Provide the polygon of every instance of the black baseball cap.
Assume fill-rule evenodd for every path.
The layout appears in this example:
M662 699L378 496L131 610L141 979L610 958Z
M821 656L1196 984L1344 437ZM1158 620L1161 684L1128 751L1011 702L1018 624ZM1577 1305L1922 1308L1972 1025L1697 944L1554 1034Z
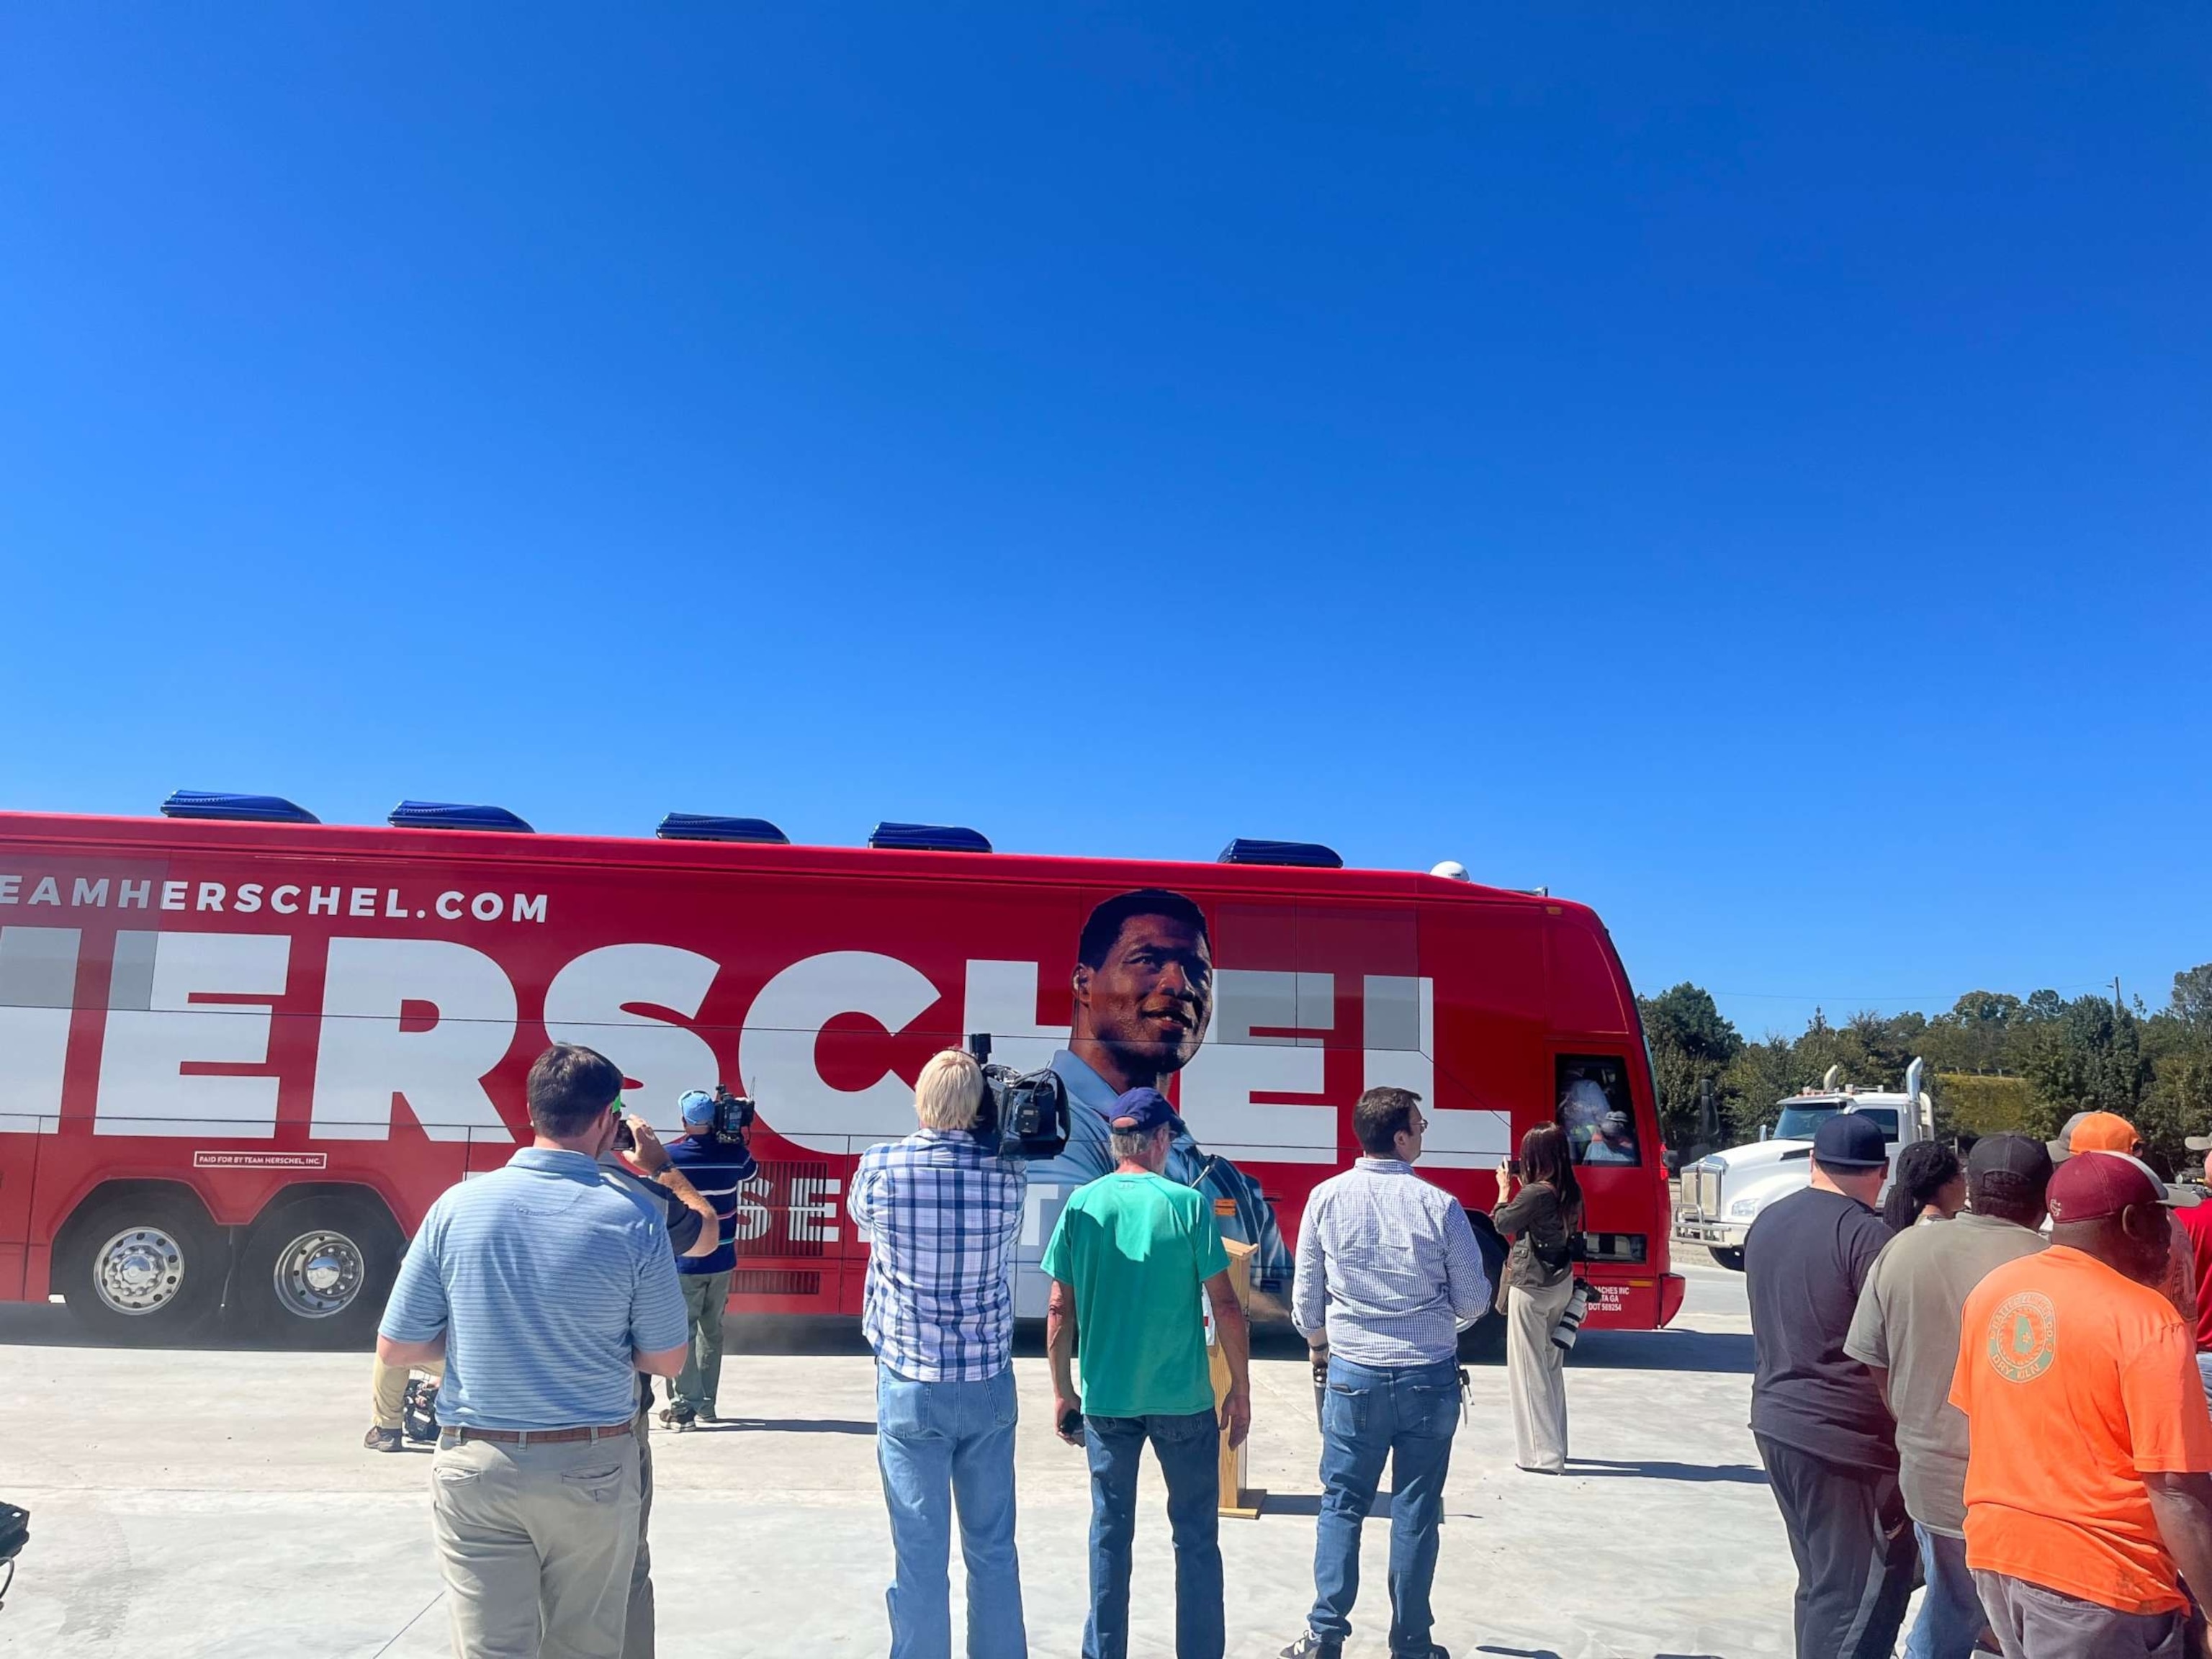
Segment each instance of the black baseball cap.
M1882 1169L1889 1163L1886 1140L1880 1126L1870 1118L1844 1112L1820 1124L1814 1137L1813 1159L1826 1169L1850 1171Z
M1182 1126L1172 1106L1160 1092L1150 1087L1137 1087L1124 1092L1116 1098L1109 1121L1112 1130L1141 1133L1164 1126L1181 1132Z
M1970 1195L2018 1205L2044 1203L2055 1164L2046 1145L2029 1135L2011 1132L1988 1134L1978 1140L1968 1154L1966 1166Z

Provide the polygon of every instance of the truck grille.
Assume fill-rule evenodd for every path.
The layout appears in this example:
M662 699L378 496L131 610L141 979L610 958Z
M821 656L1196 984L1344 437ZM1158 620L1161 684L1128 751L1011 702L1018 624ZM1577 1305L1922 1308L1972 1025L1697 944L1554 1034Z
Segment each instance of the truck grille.
M1692 1208L1697 1214L1708 1218L1718 1218L1721 1214L1721 1176L1719 1172L1700 1170L1696 1173Z

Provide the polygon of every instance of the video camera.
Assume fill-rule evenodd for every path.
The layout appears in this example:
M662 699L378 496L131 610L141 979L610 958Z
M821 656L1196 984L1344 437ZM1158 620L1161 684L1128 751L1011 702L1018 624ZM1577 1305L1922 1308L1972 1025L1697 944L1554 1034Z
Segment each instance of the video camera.
M714 1114L712 1124L712 1133L720 1140L736 1141L751 1128L757 1118L756 1103L750 1097L733 1095L719 1082L714 1091Z
M985 1091L971 1133L989 1150L1030 1161L1055 1158L1067 1145L1070 1119L1066 1086L1061 1079L1049 1069L1026 1074L990 1061L991 1039L988 1032L969 1035L967 1051L981 1065Z
M757 1117L757 1105L750 1097L733 1095L723 1085L717 1083L713 1092L714 1115L709 1131L718 1139L731 1143L738 1140L753 1125ZM618 1120L614 1145L626 1153L635 1149L635 1139L626 1121L621 1121L625 1104L618 1097L610 1109Z

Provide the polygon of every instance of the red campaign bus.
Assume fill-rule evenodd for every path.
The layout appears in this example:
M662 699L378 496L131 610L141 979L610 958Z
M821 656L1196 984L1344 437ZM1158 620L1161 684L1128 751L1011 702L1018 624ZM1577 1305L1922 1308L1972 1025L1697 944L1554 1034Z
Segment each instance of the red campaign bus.
M1422 1169L1486 1223L1498 1165L1532 1125L1562 1122L1582 1158L1593 1326L1656 1328L1680 1307L1651 1079L1630 987L1602 924L1583 905L1433 875L1341 869L1325 848L1240 842L1212 865L994 854L975 832L884 825L868 848L794 847L762 820L670 817L653 840L544 836L497 809L402 806L391 827L328 827L277 798L179 795L152 819L0 813L0 1299L59 1297L117 1340L172 1340L222 1305L281 1339L362 1340L374 1328L406 1240L438 1194L528 1142L524 1077L550 1041L589 1043L623 1066L632 1107L669 1126L681 1091L721 1083L758 1101L757 1176L741 1194L734 1310L857 1316L866 1250L844 1212L845 1185L863 1147L914 1129L910 1082L932 1052L988 1031L996 1060L1062 1075L1076 1130L1061 1158L1030 1165L1017 1311L1042 1314L1036 1261L1066 1193L1107 1166L1101 1106L1122 1087L1154 1083L1174 1098L1190 1131L1170 1173L1211 1191L1224 1234L1254 1244L1256 1312L1282 1316L1298 1217L1313 1186L1356 1156L1351 1108L1364 1088L1389 1083L1419 1091L1430 1124Z

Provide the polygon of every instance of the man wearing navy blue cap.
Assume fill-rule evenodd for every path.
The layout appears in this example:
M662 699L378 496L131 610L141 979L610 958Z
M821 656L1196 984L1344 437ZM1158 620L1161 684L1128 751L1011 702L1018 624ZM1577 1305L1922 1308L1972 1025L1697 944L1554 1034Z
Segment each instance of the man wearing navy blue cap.
M1890 1232L1874 1207L1883 1187L1889 1161L1882 1130L1872 1118L1846 1112L1821 1123L1813 1140L1810 1187L1769 1206L1752 1227L1744 1248L1756 1359L1750 1425L1788 1533L1799 1577L1794 1621L1797 1659L1888 1659L1910 1596L1916 1546L1899 1484L1894 1427L1874 1377L1844 1347L1862 1290Z
M718 1390L723 1350L725 1315L734 1268L736 1216L742 1184L757 1172L743 1129L729 1139L715 1133L715 1097L702 1090L685 1091L678 1102L685 1133L667 1146L669 1158L714 1209L719 1219L719 1243L713 1251L678 1261L679 1277L690 1325L690 1351L682 1370L670 1386L670 1406L663 1413L663 1423L679 1428L690 1427L696 1419L717 1419Z

